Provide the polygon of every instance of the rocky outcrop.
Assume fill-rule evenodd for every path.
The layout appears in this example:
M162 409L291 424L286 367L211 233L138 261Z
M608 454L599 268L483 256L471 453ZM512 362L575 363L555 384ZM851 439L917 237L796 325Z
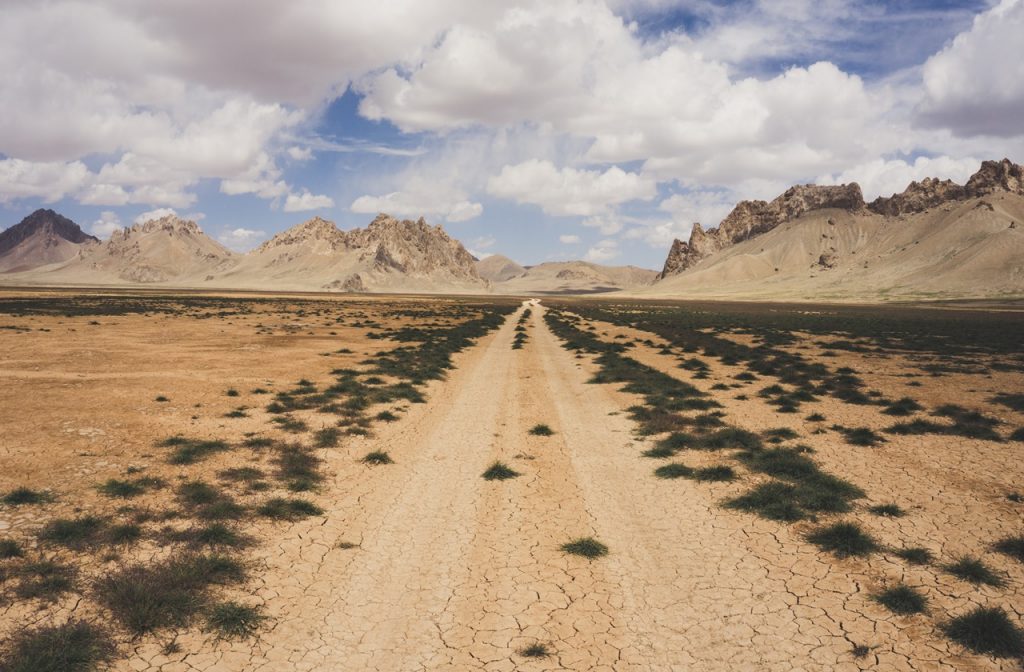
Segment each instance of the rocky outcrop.
M362 293L367 291L366 287L359 273L353 273L343 280L335 280L322 286L323 289L330 291L337 291L353 293Z
M699 223L695 223L688 242L675 239L659 279L680 273L719 250L764 233L807 212L829 208L835 208L855 212L864 208L863 196L859 185L852 183L837 186L799 185L791 188L770 202L757 200L740 202L721 223L718 227L705 231Z
M801 185L791 188L771 202L757 201L741 201L718 227L706 231L696 223L688 241L674 240L659 279L681 273L716 252L769 231L808 212L835 207L850 212L868 211L888 217L893 217L922 212L945 204L1002 192L1024 195L1024 168L1008 159L997 161L984 161L979 170L962 186L951 181L931 178L913 182L901 193L878 198L865 206L860 188L856 183L836 186ZM820 268L830 268L823 263L819 263Z
M894 217L904 214L909 214L923 211L949 201L962 199L967 195L964 187L949 180L940 180L936 178L926 178L920 182L914 181L901 193L887 198L883 197L877 198L868 205L868 209L878 214Z
M355 229L346 233L346 245L351 249L363 250L362 259L371 261L375 270L395 272L418 276L479 281L474 259L459 241L451 238L440 225L430 226L421 218L414 222L410 220L398 220L385 214L380 214L364 229Z

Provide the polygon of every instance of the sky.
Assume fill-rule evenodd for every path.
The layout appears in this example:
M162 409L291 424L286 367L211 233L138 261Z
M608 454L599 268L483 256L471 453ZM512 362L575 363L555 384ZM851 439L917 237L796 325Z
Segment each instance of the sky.
M686 239L695 221L713 227L742 199L771 199L793 184L859 182L868 199L901 191L913 178L938 177L964 182L985 158L1024 161L1024 0L937 1L795 0L454 0L362 2L342 0L3 0L0 20L0 229L40 207L54 208L103 239L119 227L171 212L192 220L228 247L242 252L315 215L346 229L366 225L378 212L440 224L478 257L500 252L526 265L565 258L660 268L674 237Z

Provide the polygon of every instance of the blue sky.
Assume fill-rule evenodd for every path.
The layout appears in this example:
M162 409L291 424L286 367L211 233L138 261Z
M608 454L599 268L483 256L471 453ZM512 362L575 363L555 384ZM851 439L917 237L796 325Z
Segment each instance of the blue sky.
M686 238L694 220L713 227L740 198L771 198L793 183L859 181L868 198L901 190L909 180L930 176L966 180L982 159L1024 156L1024 0L941 2L626 0L553 0L517 3L395 0L378 6L326 0L147 3L18 0L0 9L0 64L9 75L0 84L0 206L0 226L12 225L37 207L53 207L102 237L139 219L171 211L197 220L206 232L237 251L318 214L348 228L364 225L379 211L441 224L476 254L502 253L523 263L572 258L658 268L674 236Z

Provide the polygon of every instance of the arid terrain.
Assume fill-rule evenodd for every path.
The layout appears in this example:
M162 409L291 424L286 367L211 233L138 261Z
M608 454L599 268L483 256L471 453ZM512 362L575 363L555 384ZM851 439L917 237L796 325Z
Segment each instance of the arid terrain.
M566 299L362 297L11 290L0 296L1 387L0 566L2 600L0 669L231 670L793 670L1020 670L1024 616L1024 357L1018 340L1024 318L1016 306L880 307L651 302Z

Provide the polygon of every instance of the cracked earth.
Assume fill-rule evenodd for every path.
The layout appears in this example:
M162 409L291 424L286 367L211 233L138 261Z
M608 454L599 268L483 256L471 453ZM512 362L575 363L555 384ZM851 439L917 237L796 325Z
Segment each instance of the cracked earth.
M834 559L805 541L801 524L789 526L720 507L720 501L743 490L739 483L702 483L653 479L653 463L638 456L654 442L637 436L625 410L640 399L613 386L588 384L597 364L564 348L542 319L546 308L536 301L524 305L497 329L454 357L455 370L426 388L427 403L406 405L399 421L375 426L373 435L320 451L328 478L316 498L324 514L259 532L261 543L246 552L257 569L236 596L260 607L269 620L254 639L222 640L194 628L173 633L178 652L167 651L167 634L128 642L113 669L173 672L317 670L1014 670L1019 662L971 654L944 638L928 616L895 616L869 598L872 591L898 580L923 589L935 607L952 614L975 604L1010 607L1019 622L1024 608L1024 567L1008 559L990 558L1009 580L1006 589L978 588L928 568L909 566L883 553L866 559ZM897 502L911 513L902 519L853 514L887 545L924 545L941 558L978 549L1021 528L1024 513L1005 502L1004 493L1023 483L1019 450L978 440L929 436L898 437L878 449L854 449L830 435L815 435L803 416L779 416L759 398L740 402L710 386L743 370L714 362L709 380L694 380L650 333L595 322L603 337L654 338L655 347L638 345L628 356L698 386L722 403L731 423L755 431L789 425L814 447L819 465L864 487L871 503ZM97 454L80 479L138 459L138 450L103 456L122 429L99 419L84 427L84 419L59 429ZM79 613L102 618L95 608L71 597L51 607L6 606L4 633L17 625ZM833 422L882 427L877 412L827 399L813 405ZM273 378L325 369L314 344L261 374ZM592 561L561 552L562 543L589 535L608 545L610 555ZM497 459L521 473L517 479L487 482L480 474ZM0 511L4 529L31 529L36 513ZM8 449L12 472L4 476L3 489L35 474ZM388 451L395 464L369 467L358 459L370 450ZM516 320L529 307L524 348L512 349ZM25 379L48 375L5 360L3 368ZM721 455L686 456L693 467L718 464ZM553 428L553 436L532 436L528 430L541 422ZM550 655L531 659L521 653L537 643ZM155 437L168 434L164 417L147 430ZM374 352L384 346L363 341L358 353ZM866 655L854 656L855 645L869 647ZM196 395L213 383L196 381Z

